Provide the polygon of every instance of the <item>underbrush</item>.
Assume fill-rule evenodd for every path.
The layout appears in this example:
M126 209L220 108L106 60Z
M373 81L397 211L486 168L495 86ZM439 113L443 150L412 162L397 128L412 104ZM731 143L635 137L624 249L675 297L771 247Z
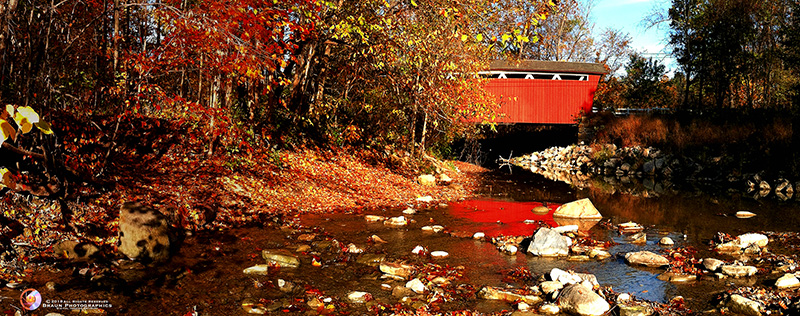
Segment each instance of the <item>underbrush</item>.
M636 146L660 148L670 153L704 161L720 161L720 157L724 157L728 164L727 168L747 172L771 171L798 174L800 165L794 158L800 156L800 150L793 141L793 114L785 112L770 110L719 110L701 112L684 112L669 114L617 117L606 113L593 116L589 118L587 127L595 133L591 142L597 144L613 144L626 147Z

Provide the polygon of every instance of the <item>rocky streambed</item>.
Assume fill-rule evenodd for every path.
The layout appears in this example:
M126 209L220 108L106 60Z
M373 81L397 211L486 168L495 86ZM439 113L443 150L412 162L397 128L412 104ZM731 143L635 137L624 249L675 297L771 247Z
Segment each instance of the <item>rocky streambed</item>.
M800 239L796 233L754 231L732 234L751 226L763 213L732 226L729 233L715 232L711 239L699 238L707 232L690 232L691 236L648 222L636 224L601 201L597 208L588 200L582 200L572 217L596 217L579 219L555 215L563 204L486 199L446 203L417 203L401 209L379 209L348 213L314 214L264 221L257 227L238 228L220 232L206 231L187 236L177 254L165 262L145 264L125 259L110 260L64 259L59 265L33 272L27 282L8 284L0 292L5 305L18 301L23 289L38 289L45 302L36 312L69 314L86 306L75 302L96 301L105 305L82 309L84 313L153 315L336 314L397 314L604 315L698 315L702 314L791 315L798 312L797 249Z

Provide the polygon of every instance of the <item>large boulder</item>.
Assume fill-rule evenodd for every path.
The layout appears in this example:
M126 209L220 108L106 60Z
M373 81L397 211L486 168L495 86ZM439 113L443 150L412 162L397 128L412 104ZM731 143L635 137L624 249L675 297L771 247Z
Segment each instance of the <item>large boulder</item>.
M637 252L631 252L625 254L625 258L627 262L633 265L643 265L649 267L658 267L665 266L669 264L669 260L665 257L648 251L641 251Z
M579 283L567 287L562 290L558 299L558 304L561 309L571 314L581 316L596 316L603 315L610 309L610 305L599 295L589 288Z
M132 259L138 260L147 263L159 263L167 261L171 256L174 251L176 239L174 234L171 230L166 216L157 210L144 206L137 202L127 202L122 205L120 212L119 227L119 251Z
M534 237L527 249L528 253L539 256L553 257L556 256L565 256L569 254L569 247L571 244L571 240L567 237L563 236L557 232L548 228L542 227L534 235Z
M558 208L557 208L553 215L555 217L577 218L586 219L599 219L603 217L588 198L563 204Z

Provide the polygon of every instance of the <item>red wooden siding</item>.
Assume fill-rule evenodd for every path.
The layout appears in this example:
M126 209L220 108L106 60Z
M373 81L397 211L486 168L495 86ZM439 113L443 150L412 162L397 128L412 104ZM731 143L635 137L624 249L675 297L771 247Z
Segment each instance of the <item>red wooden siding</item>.
M591 110L593 98L601 75L589 74L588 81L568 80L524 79L488 79L487 89L496 96L501 98L501 115L495 122L502 123L572 124L574 124L581 113L589 113Z

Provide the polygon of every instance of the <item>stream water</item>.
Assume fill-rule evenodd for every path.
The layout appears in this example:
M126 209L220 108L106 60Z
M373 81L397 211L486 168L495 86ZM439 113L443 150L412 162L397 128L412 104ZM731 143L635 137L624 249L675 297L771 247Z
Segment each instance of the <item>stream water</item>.
M683 296L689 308L698 311L713 309L711 301L715 294L735 286L767 284L780 275L771 275L740 279L704 280L687 283L672 283L657 279L662 270L629 266L617 254L638 250L663 251L656 242L665 235L676 241L676 247L691 246L698 249L697 258L721 256L712 252L706 241L720 231L733 235L749 232L765 231L796 232L800 222L799 203L794 201L756 200L737 193L678 192L669 195L642 197L589 189L578 189L518 169L496 172L494 181L484 187L479 199L455 202L417 211L408 226L396 228L365 220L364 215L401 216L401 209L384 209L365 212L298 216L293 227L269 225L198 234L187 239L179 254L167 265L156 268L134 265L117 267L119 274L111 280L97 280L79 266L65 266L59 271L35 274L27 286L39 289L46 300L106 300L108 314L164 315L190 315L194 311L201 315L223 315L246 314L242 302L261 304L269 313L302 314L310 311L302 297L318 292L341 302L353 290L371 293L374 303L396 304L399 299L381 287L387 282L376 267L357 263L358 256L337 254L300 255L301 265L298 269L284 269L262 276L244 275L241 270L262 262L261 249L280 248L292 250L305 244L318 248L332 240L364 248L366 254L382 254L389 258L411 262L430 261L444 267L463 267L464 280L458 281L476 286L517 286L504 282L501 271L523 267L536 274L545 274L554 268L594 274L601 285L650 301L665 302L676 296ZM476 232L483 232L489 237L501 235L531 235L537 226L525 224L525 220L543 221L553 226L561 224L549 215L536 215L529 210L543 203L558 204L575 200L589 197L605 219L615 224L630 221L644 225L648 238L646 245L630 244L614 230L610 230L603 225L589 225L582 227L593 239L614 241L618 244L610 248L611 258L600 261L576 262L531 256L521 252L513 255L501 253L492 243L468 238ZM469 309L484 312L496 312L515 309L510 303L474 299L443 306L443 310ZM442 259L423 258L410 253L418 245L433 251L446 251L451 255ZM1 289L0 296L5 307L17 299L19 290ZM337 312L367 313L365 306L334 307ZM277 287L278 278L299 285L288 292ZM740 219L731 215L741 209L758 214L754 218ZM442 225L446 232L435 233L421 230L426 225ZM771 251L795 255L792 251L771 246ZM373 235L378 236L387 243L368 242ZM69 313L65 310L42 308L41 314L51 311ZM304 242L302 235L312 238Z

